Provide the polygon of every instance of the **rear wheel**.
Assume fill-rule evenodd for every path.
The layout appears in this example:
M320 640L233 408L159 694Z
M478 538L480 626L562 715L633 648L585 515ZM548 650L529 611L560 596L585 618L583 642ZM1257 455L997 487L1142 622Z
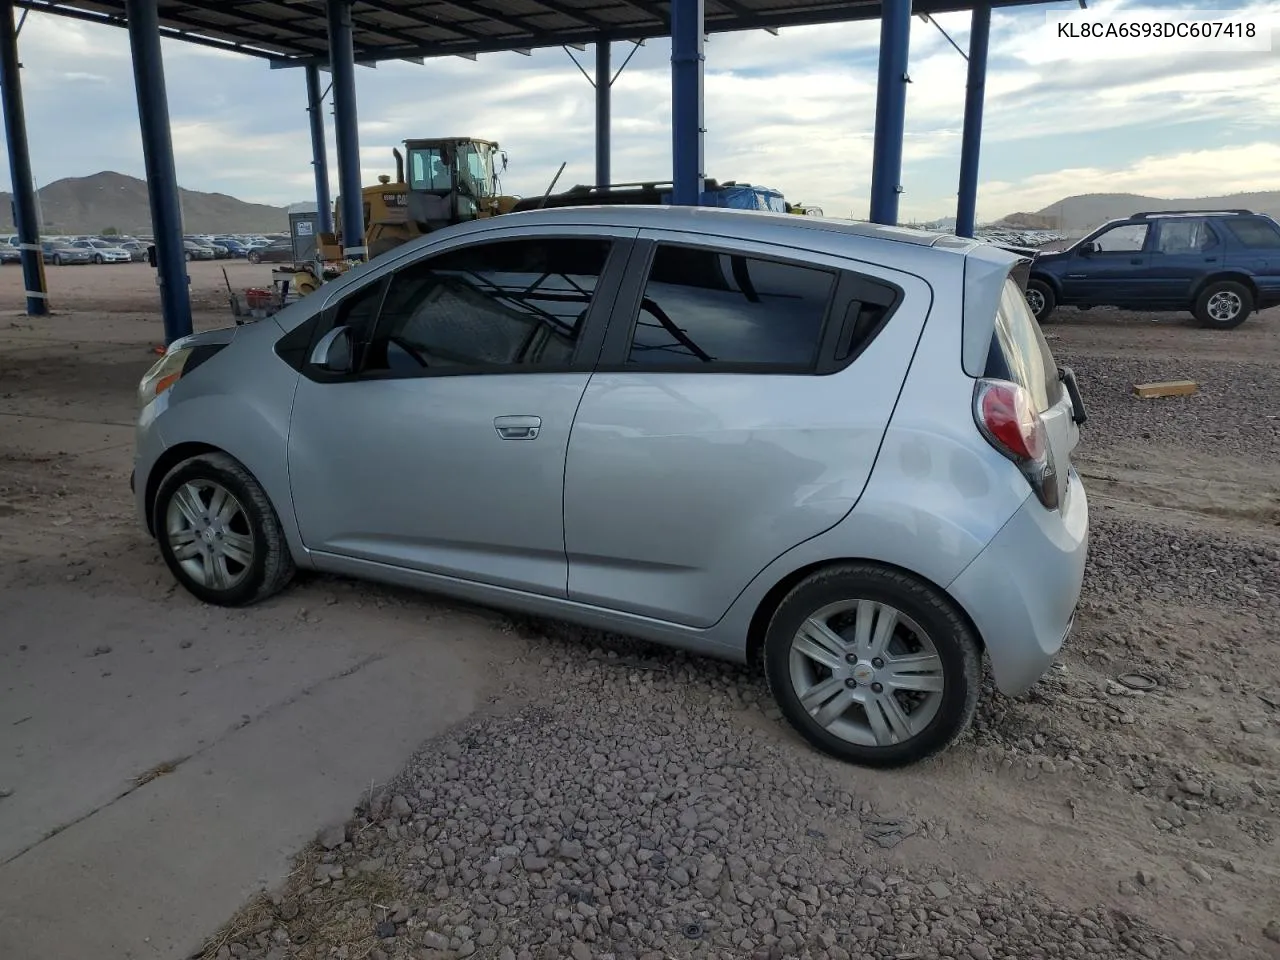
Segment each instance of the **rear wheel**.
M193 595L209 604L236 606L257 602L283 589L294 575L295 567L276 513L262 488L245 467L227 454L213 453L188 459L170 471L160 483L153 509L153 526L164 560L177 580Z
M768 627L764 647L766 677L783 715L813 746L837 758L868 766L891 767L915 763L945 748L968 727L975 712L981 679L979 645L972 629L942 593L905 573L861 562L830 568L806 577L782 600Z
M1033 279L1028 282L1025 294L1028 305L1031 309L1036 320L1041 323L1047 322L1056 306L1056 296L1051 286L1043 280Z
M1209 283L1200 293L1194 307L1194 313L1201 326L1217 329L1231 329L1241 325L1253 310L1253 297L1248 288L1236 281L1217 281Z
M247 259L248 259L250 263L257 264L261 263L261 254L256 251L251 251L248 255Z
M54 254L53 261L54 265L59 266L63 265L63 259L60 254Z

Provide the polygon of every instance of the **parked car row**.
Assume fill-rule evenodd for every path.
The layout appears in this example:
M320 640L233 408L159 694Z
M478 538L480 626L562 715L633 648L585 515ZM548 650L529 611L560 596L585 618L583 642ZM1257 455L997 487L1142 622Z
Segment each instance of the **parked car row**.
M983 241L1000 245L1013 245L1031 247L1039 247L1050 243L1067 239L1066 234L1050 231L1026 230L1022 231L995 229L988 229L978 232L975 238Z
M93 263L98 264L139 262L148 260L148 248L153 242L151 237L109 236L59 236L43 238L41 243L46 263L61 265ZM185 258L189 261L237 258L249 259L253 262L292 261L292 252L286 257L278 256L278 245L282 243L291 251L291 244L286 234L222 236L191 235L184 237ZM20 239L15 235L0 236L0 264L21 263ZM254 256L254 251L263 250L272 246L271 252L261 257Z

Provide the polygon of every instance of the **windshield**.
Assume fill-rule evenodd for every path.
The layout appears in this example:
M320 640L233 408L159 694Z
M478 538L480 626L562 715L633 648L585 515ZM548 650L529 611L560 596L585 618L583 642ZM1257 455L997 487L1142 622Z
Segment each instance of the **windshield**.
M474 197L487 197L492 195L493 176L492 171L492 153L488 147L473 143L462 143L458 147L459 172Z
M410 189L430 191L452 191L452 174L439 147L412 149L409 154L409 171Z

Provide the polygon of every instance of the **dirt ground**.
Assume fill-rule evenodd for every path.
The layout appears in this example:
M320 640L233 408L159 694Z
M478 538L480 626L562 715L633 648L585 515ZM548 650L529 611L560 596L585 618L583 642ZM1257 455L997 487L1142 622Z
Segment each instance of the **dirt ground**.
M768 956L986 957L1073 956L1247 958L1280 956L1280 310L1258 315L1233 332L1201 331L1184 315L1154 315L1066 310L1045 330L1058 359L1076 369L1090 416L1076 461L1094 510L1091 559L1076 632L1055 669L1024 699L987 694L973 732L935 762L895 774L856 770L815 755L778 721L755 674L565 627L488 616L415 595L321 578L294 588L283 603L238 616L234 630L265 642L309 607L340 597L355 648L415 621L445 631L458 619L506 666L463 727L423 745L394 780L403 802L392 816L390 793L352 791L353 823L331 843L306 848L292 877L259 877L275 900L254 900L209 941L208 957L265 957ZM179 604L184 616L212 616L173 596L172 583L134 520L128 487L134 388L160 338L152 270L140 265L49 268L53 318L35 321L21 315L20 271L0 269L0 609L38 592L59 604L91 591ZM701 889L694 870L650 875L646 856L630 886L613 885L612 923L574 893L541 893L541 880L503 897L504 877L544 869L515 853L478 854L491 820L496 843L520 849L523 817L493 812L477 827L487 797L525 785L557 825L556 795L576 776L584 792L567 820L592 847L597 821L584 812L607 798L599 784L644 775L649 805L694 791L713 765L690 761L740 750L743 776L718 768L722 807L747 820L793 800L793 817L772 812L743 862L758 895L727 904L719 881ZM198 328L227 323L221 264L191 264ZM792 869L767 875L767 848L827 859L837 878L815 883L811 905ZM4 708L5 691L21 680L20 637L0 639L0 725L18 727L2 742L21 755L23 720ZM1129 395L1135 381L1178 378L1199 380L1197 396L1141 401ZM856 928L830 920L884 894L887 885L905 893ZM625 911L629 896L655 915L698 916L697 935ZM226 269L235 288L268 282L269 269L232 262ZM0 825L23 785L4 782L14 756L0 756ZM672 752L669 764L642 762L649 723ZM695 849L693 835L672 831L664 860ZM853 876L851 901L826 893L843 871ZM876 823L899 824L893 842L878 842ZM736 832L720 837L733 867ZM767 918L751 906L781 896ZM584 736L598 745L579 755L572 744Z

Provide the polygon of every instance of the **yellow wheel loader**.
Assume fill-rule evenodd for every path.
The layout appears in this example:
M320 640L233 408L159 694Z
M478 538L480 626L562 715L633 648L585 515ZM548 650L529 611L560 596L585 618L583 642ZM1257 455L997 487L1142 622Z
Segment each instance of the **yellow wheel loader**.
M468 137L404 140L405 154L395 149L396 177L380 176L378 184L362 188L365 242L370 259L409 240L450 225L509 212L518 198L501 196L499 162L505 170L506 156L497 143ZM334 264L342 262L341 198L335 202L334 233L320 234L318 249L321 260Z

